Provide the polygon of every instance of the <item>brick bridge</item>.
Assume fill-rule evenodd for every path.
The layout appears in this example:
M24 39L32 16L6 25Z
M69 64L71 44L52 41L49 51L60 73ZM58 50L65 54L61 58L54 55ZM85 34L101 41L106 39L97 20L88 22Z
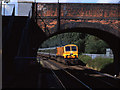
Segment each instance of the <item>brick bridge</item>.
M114 60L116 68L118 68L120 72L120 67L117 66L120 66L120 15L119 6L120 4L97 4L79 3L35 3L37 4L33 4L33 17L35 21L38 25L43 31L46 35L47 38L56 35L60 33L69 32L79 32L86 33L97 36L98 37L102 39L106 42L107 42L110 47L113 51L114 55Z

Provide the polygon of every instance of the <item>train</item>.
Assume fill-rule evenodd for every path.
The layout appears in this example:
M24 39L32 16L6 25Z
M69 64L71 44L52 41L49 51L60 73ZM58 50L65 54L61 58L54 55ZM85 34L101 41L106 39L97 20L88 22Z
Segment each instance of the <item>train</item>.
M45 48L39 48L37 53L38 57L40 55L50 57L48 58L53 58L54 57L56 61L58 61L68 65L71 64L77 64L79 62L78 57L78 46L74 44L68 44L66 45L57 47Z

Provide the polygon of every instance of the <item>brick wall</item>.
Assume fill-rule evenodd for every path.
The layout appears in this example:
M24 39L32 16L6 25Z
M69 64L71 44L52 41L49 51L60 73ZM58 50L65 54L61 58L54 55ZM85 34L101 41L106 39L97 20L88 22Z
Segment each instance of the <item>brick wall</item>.
M61 15L60 13L61 21L60 19L61 24L63 24L73 22L85 22L98 23L106 25L108 25L113 28L120 31L120 20L119 22L118 17L120 17L118 5L119 7L119 4L88 4L80 3L82 4L74 3L62 3L61 6ZM54 3L55 4L47 3L48 4L41 3L43 4L38 4L38 7L37 8L39 16L42 17L47 27L50 31L51 32L53 31L56 30L56 28L53 29L53 27L57 27L56 26L57 22L57 12L58 4ZM38 19L38 24L44 31L44 25L42 21Z

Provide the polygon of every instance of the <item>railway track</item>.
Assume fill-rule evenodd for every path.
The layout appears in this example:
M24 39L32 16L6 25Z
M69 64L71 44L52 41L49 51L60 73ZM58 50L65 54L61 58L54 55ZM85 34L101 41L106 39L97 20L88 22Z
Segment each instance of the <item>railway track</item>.
M120 85L120 79L111 75L99 72L95 70L89 69L85 68L87 67L79 66L79 65L76 67L80 67L84 68L90 72L88 73L87 71L88 74L85 74L93 77L98 77L96 78L95 79L107 84L109 86L112 88L120 88L119 83ZM93 73L91 74L89 74L92 70Z
M55 76L60 83L62 87L66 90L68 88L86 88L92 90L92 88L91 88L83 82L80 80L75 76L70 73L66 70L62 68L59 66L53 65L59 69L61 70L59 71L52 70L55 68L52 66L51 67L51 63L52 62L49 61L45 62L47 66L48 67L49 67L54 75L54 78Z
M87 69L86 67L78 65L76 66L67 66L65 65L52 60L47 60L45 61L44 61L47 66L48 67L50 68L54 76L58 80L62 87L62 88L66 89L67 88L86 88L92 90L90 89L97 88L119 88L118 82L120 81L120 80L117 80L116 78L116 82L114 78L114 80L112 80L113 78L103 75L103 74L90 69ZM54 69L57 68L57 70ZM110 82L111 80L112 82L112 83Z

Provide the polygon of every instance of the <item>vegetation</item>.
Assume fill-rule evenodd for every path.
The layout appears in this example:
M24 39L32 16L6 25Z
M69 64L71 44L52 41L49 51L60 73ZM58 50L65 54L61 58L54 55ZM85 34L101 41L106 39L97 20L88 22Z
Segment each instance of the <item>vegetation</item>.
M79 55L79 57L78 58L86 64L87 64L92 61L92 58L90 56L86 55Z
M108 45L102 40L97 37L83 33L79 33L73 32L71 33L65 33L54 36L44 42L44 43L40 46L44 48L49 47L62 46L68 44L75 44L77 45L79 49L79 53L96 53L94 54L99 53L105 53L105 49L108 48Z
M85 48L85 52L90 53L92 53L97 54L95 53L99 54L103 53L101 54L105 53L105 50L108 46L105 42L97 37L89 35L87 39L86 38Z
M85 55L81 55L80 54L79 59L85 63L86 63L87 66L91 68L99 71L105 67L107 65L111 63L113 63L113 59L109 58L106 58L98 57L94 59L93 59L89 56Z

